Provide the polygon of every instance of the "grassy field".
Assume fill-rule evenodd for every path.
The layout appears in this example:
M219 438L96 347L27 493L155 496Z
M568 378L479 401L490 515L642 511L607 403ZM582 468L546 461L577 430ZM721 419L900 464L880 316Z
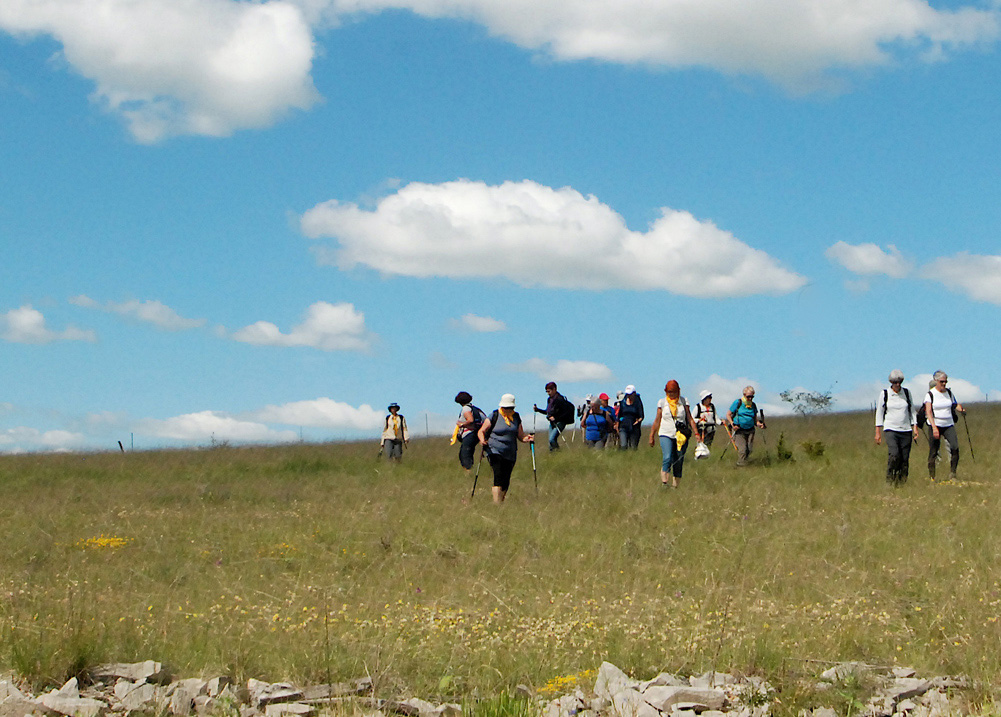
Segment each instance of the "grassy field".
M271 680L326 681L372 674L383 691L435 696L492 695L525 682L544 694L563 689L607 660L642 677L664 670L697 673L711 669L761 674L786 691L826 666L816 661L860 660L875 664L911 666L930 674L966 674L983 685L996 684L1001 664L1001 495L998 488L1000 406L976 404L968 418L977 459L971 460L964 431L959 481L932 483L925 476L926 442L915 445L910 482L898 490L884 484L885 448L873 446L869 413L774 420L757 444L755 465L737 470L719 440L709 461L687 460L680 490L659 488L659 449L592 454L576 445L553 456L540 444L536 495L527 445L523 447L506 505L492 506L485 463L475 498L446 438L414 441L400 466L376 460L377 444L302 445L114 454L5 456L0 461L4 497L0 507L0 669L13 669L39 686L57 683L86 665L104 661L162 660L184 675L220 673ZM775 457L780 433L793 454L792 462Z

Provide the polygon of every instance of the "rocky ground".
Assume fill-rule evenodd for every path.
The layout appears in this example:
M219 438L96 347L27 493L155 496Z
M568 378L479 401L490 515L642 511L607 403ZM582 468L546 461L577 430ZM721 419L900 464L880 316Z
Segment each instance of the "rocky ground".
M58 689L36 696L20 687L15 677L0 678L0 717L123 717L131 713L184 717L311 717L321 712L344 711L372 717L459 717L463 707L453 703L437 704L417 698L393 700L375 698L369 677L343 683L306 686L250 680L246 685L236 685L226 677L179 679L157 661L139 663L102 665L86 674L83 686L75 677ZM633 679L610 663L602 664L592 690L581 689L548 701L522 686L518 694L537 705L540 717L764 717L772 712L775 692L763 679L715 672L688 678L664 672L646 681ZM962 694L967 682L960 678L917 676L913 670L879 668L856 663L841 663L820 674L814 687L818 705L800 712L805 717L835 717L839 714L829 705L845 703L833 697L849 684L857 695L860 685L866 685L868 696L853 701L848 713L873 717L942 717L966 714Z

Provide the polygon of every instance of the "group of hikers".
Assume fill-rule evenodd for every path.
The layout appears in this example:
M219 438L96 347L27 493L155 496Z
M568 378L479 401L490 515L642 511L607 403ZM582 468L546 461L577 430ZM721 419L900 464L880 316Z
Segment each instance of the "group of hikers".
M737 466L746 466L753 449L756 429L766 428L764 413L754 404L755 387L748 385L722 416L717 412L711 391L702 391L694 407L683 397L677 380L667 381L648 433L649 447L659 444L662 456L660 480L663 487L677 488L681 480L686 452L695 437L695 459L708 457L718 428L722 425L735 452ZM936 464L943 438L947 444L950 460L950 480L955 478L960 454L955 420L966 411L947 386L948 375L936 370L923 403L916 407L898 369L889 374L889 389L883 389L876 404L876 444L886 443L888 452L886 481L898 487L907 480L911 443L918 439L920 426L926 425L929 447L928 472L934 481ZM562 395L554 381L545 385L547 400L545 408L533 403L533 411L546 417L550 452L574 440L579 426L584 445L593 450L616 446L621 450L638 449L645 417L643 402L633 385L626 386L611 404L609 394L589 395L579 407ZM460 409L451 441L459 444L459 463L469 474L474 469L476 446L482 446L480 460L486 455L493 473L493 501L504 502L517 458L517 443L532 443L533 471L535 465L534 434L526 431L520 414L515 409L515 396L506 392L490 415L473 404L471 394L462 390L454 398ZM399 404L392 403L385 421L380 454L398 461L410 436L405 419L399 412Z
M662 453L661 484L666 487L678 487L690 438L697 437L696 458L707 456L718 426L724 425L737 454L737 466L745 466L752 450L756 428L764 428L764 417L753 401L755 390L750 386L745 388L741 397L733 401L724 418L718 415L710 392L704 390L694 411L681 393L678 381L672 380L665 385L665 397L658 401L656 414L649 433L649 445L653 448L659 442ZM548 399L544 409L534 403L533 411L546 416L550 451L560 450L560 442L568 443L566 432L578 420L585 445L594 450L617 444L620 450L637 449L645 416L642 399L633 385L626 386L611 406L609 396L603 392L596 398L590 396L579 408L560 393L556 382L548 382L545 387ZM534 467L534 433L526 433L520 414L515 411L515 396L505 393L496 410L489 416L481 409L472 404L472 396L463 390L453 399L461 406L452 441L460 443L459 462L467 472L472 472L477 444L482 446L481 459L486 454L494 475L493 496L495 503L503 502L510 485L510 477L517 458L517 443L532 443Z
M889 484L899 486L907 481L911 444L918 441L921 427L925 427L929 448L927 468L930 480L935 480L937 463L943 438L947 444L950 468L949 479L955 480L960 456L959 440L956 424L961 414L965 418L965 410L948 387L948 375L940 370L934 373L923 401L916 406L909 390L903 387L904 374L895 368L888 376L889 388L884 388L877 399L875 413L875 441L877 445L885 441L888 453L886 479Z

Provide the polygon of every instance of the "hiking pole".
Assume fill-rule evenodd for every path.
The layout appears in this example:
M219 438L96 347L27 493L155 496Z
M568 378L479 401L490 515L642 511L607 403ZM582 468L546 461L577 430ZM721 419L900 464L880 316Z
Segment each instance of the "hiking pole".
M737 448L735 441L726 421L724 419L723 425L728 435L729 439L729 443L724 448L720 455L720 461L728 448L732 444L738 456L739 459L739 451Z
M762 428L763 430L767 429L764 413L762 409L761 411L759 411ZM766 434L763 431L762 436L762 440L765 446L767 446Z
M485 450L485 445L481 449L481 453L477 463L476 469L474 475L474 481L470 497L472 499L474 496L478 478L478 474Z
M969 446L970 444L971 459L975 461L975 457L973 448L972 441L969 430L966 415L965 409L961 414L963 418L964 425L968 438Z
M536 463L535 449L534 434L533 435L533 440L530 444L532 459L533 471L533 475L535 487L535 491L538 496L538 485Z

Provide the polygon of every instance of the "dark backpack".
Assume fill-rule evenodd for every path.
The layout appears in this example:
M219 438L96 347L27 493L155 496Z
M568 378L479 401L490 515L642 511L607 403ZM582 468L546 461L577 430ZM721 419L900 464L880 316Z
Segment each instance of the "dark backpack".
M473 431L478 432L483 423L486 419L486 415L484 411L472 404L469 404L473 419Z
M576 410L573 404L561 394L557 394L554 401L553 408L553 417L555 421L559 423L570 424L574 423Z

